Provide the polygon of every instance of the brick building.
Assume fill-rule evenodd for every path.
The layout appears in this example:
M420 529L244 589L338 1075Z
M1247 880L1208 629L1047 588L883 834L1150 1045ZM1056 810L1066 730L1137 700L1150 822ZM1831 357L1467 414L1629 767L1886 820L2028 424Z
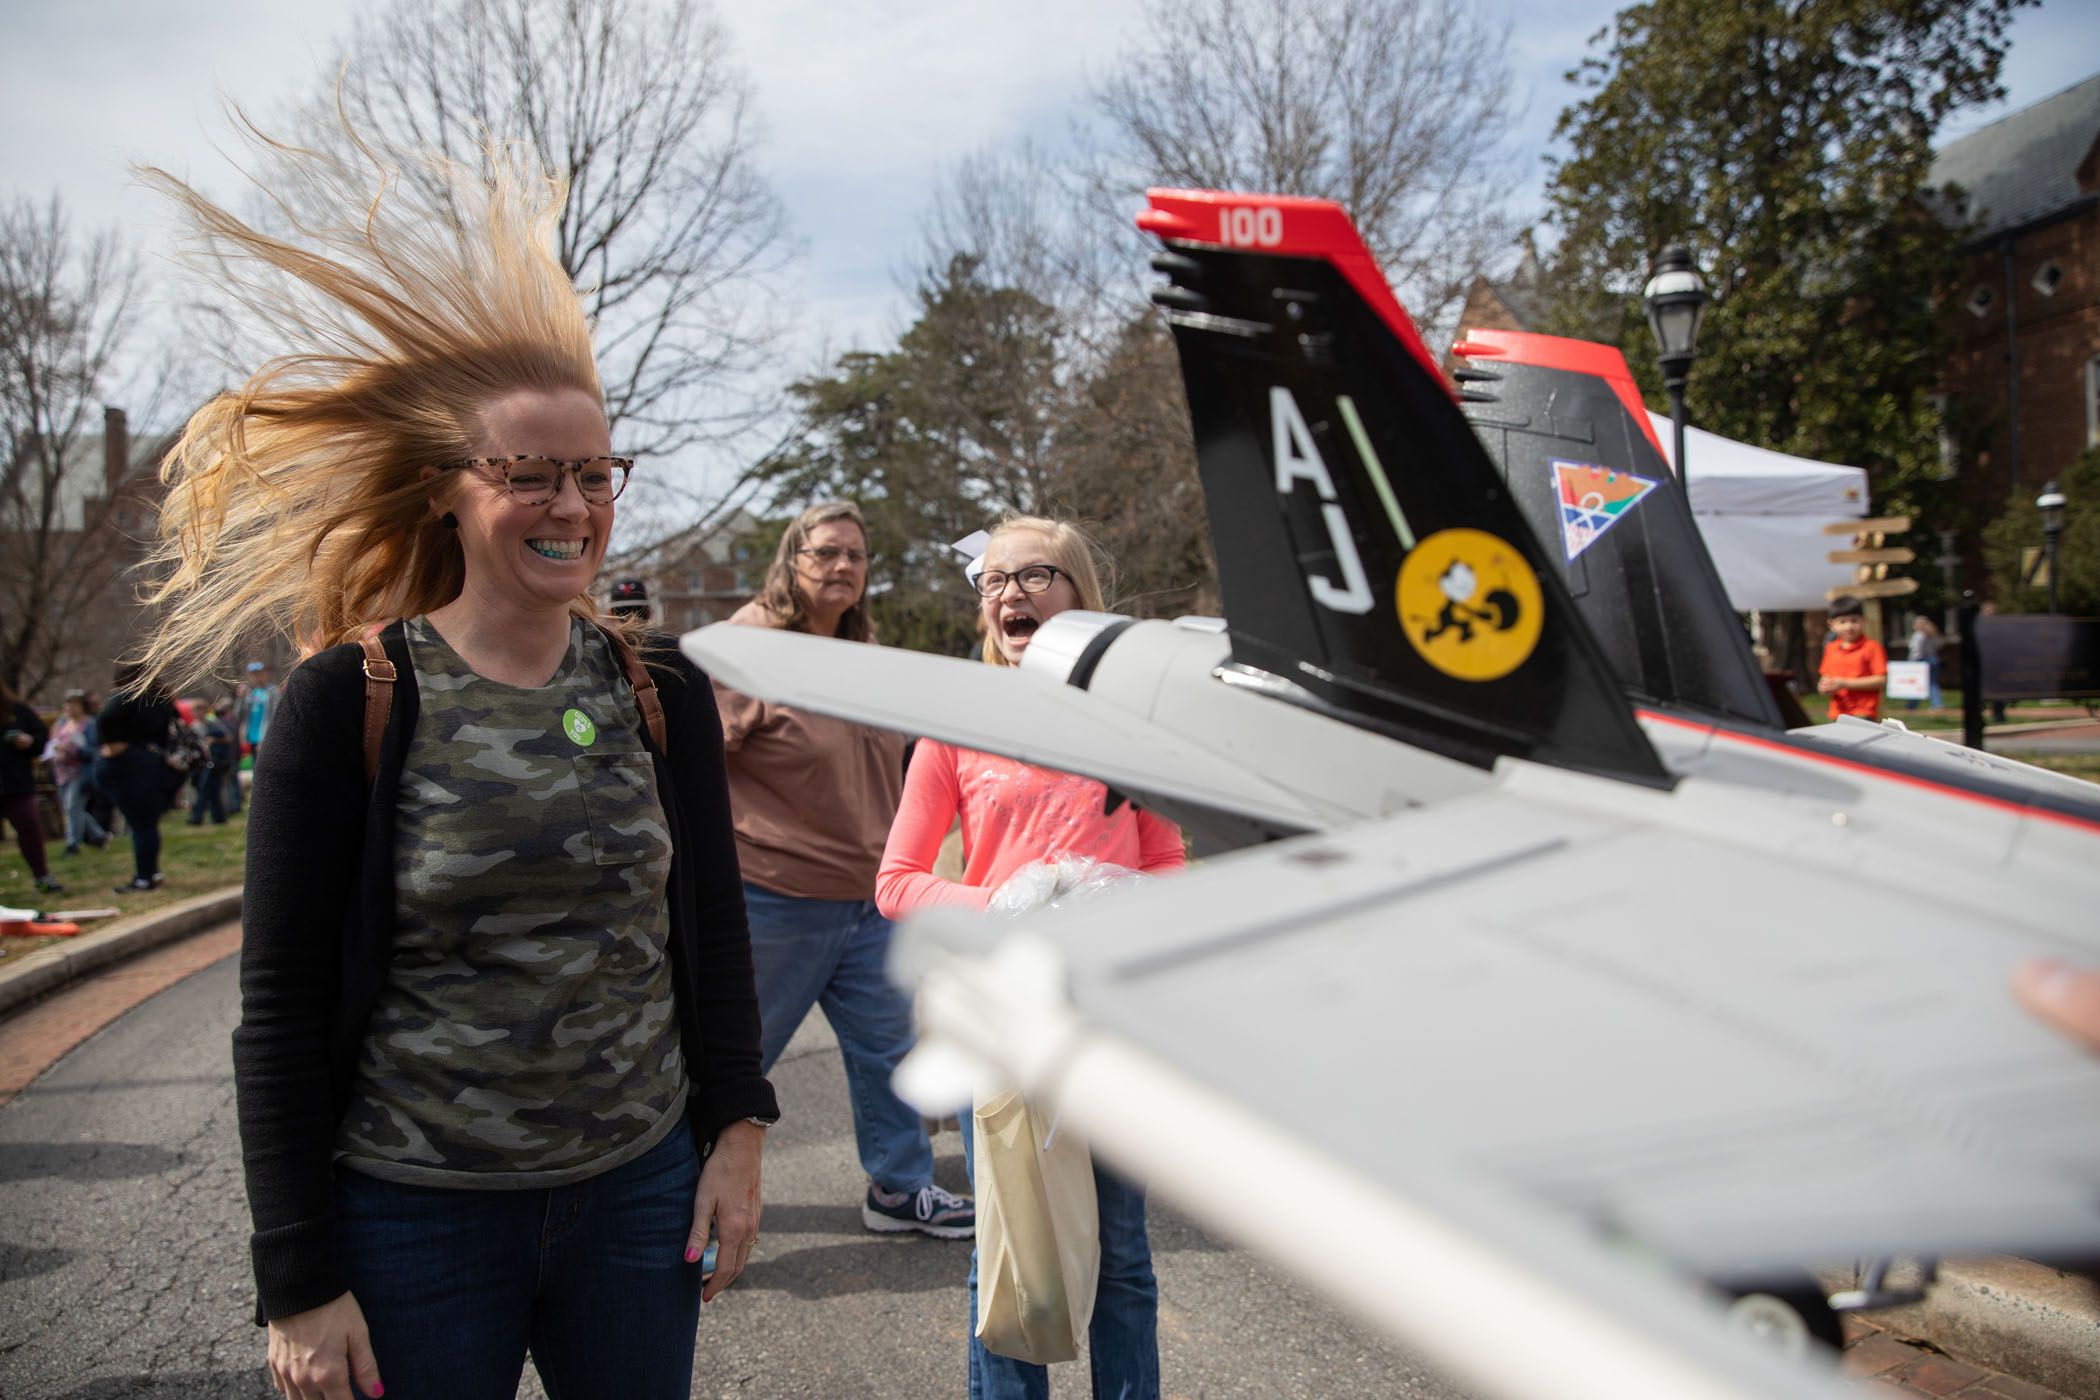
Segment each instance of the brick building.
M1465 330L1482 329L1528 332L1536 329L1540 319L1539 262L1533 237L1527 230L1521 240L1522 253L1518 264L1507 279L1497 280L1477 275L1468 287L1461 311L1456 339L1463 341ZM1446 368L1455 367L1457 359L1445 352Z
M602 581L608 590L617 579L641 579L647 586L656 626L679 633L725 619L755 595L771 559L756 557L747 540L757 522L741 509L703 535L663 549L650 561L609 571Z
M1950 469L1960 471L1964 497L1985 516L1996 514L2008 496L2037 494L2043 483L2062 474L2085 448L2100 445L2100 73L1945 146L1931 167L1934 186L1957 186L1961 196L1943 215L1968 225L1966 273L1952 300L1960 342L1945 374L1954 438L1947 444ZM1980 582L1971 541L1972 583Z
M0 520L0 606L35 613L40 625L24 652L21 681L34 702L53 707L68 688L109 692L114 660L142 644L152 620L139 595L149 581L141 570L154 540L162 489L156 469L173 436L134 438L123 409L105 408L102 433L79 433L63 444L55 472L39 456L44 447L33 442L24 447L22 507Z

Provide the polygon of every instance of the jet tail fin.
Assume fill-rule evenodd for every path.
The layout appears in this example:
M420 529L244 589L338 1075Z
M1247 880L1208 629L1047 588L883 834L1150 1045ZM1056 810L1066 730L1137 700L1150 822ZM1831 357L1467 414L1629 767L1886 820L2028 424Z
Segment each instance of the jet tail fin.
M1167 243L1153 264L1171 280L1153 295L1167 313L1181 356L1235 662L1289 682L1286 693L1355 722L1483 767L1505 754L1665 787L1672 781L1637 724L1610 665L1567 593L1557 561L1542 549L1415 329L1340 206L1325 200L1155 189L1138 225Z
M1464 412L1499 467L1530 525L1559 565L1570 595L1631 695L1636 699L1775 730L1786 726L1697 528L1682 480L1665 460L1622 354L1615 347L1537 334L1479 329L1455 347Z

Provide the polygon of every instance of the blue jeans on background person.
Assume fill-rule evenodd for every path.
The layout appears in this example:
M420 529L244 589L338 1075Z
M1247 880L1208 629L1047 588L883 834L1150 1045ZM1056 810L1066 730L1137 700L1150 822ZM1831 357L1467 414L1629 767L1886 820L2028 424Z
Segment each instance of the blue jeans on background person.
M161 844L159 820L168 807L171 791L170 772L163 756L151 749L135 743L113 757L98 758L93 770L94 783L108 795L125 818L134 847L135 880L151 881L159 873L158 860Z
M1097 1159L1093 1167L1100 1220L1100 1262L1096 1298L1087 1338L1092 1394L1095 1400L1159 1400L1161 1392L1157 1334L1158 1296L1146 1225L1144 1188L1108 1170ZM978 1251L973 1248L969 1279L968 1400L1048 1400L1048 1367L991 1353L977 1336ZM966 1124L963 1137L974 1190L974 1134Z
M917 1192L933 1181L934 1154L920 1115L891 1089L891 1075L915 1041L910 997L889 981L885 967L893 924L878 913L872 900L838 901L781 895L746 882L744 886L761 1019L761 1073L769 1073L813 1005L821 1006L839 1041L848 1084L860 1161L869 1178L886 1192Z
M684 1400L689 1393L701 1293L700 1265L683 1261L700 1167L689 1132L682 1123L640 1158L578 1184L545 1189L479 1190L413 1186L383 1181L346 1168L336 1171L336 1245L349 1288L366 1318L387 1400L513 1400L528 1350L548 1392L561 1400Z
M59 785L59 794L65 822L65 850L69 853L76 851L83 844L98 846L105 845L110 836L90 813L87 806L91 791L88 773L84 770L80 777Z
M224 784L226 769L220 765L211 765L203 769L192 800L188 820L190 825L201 825L208 812L212 824L224 824L229 816L224 805Z
M1925 661L1928 667L1929 697L1927 702L1930 708L1936 710L1943 708L1944 700L1940 682L1940 661L1936 656ZM1908 710L1916 710L1920 702L1916 699L1910 699L1905 706Z

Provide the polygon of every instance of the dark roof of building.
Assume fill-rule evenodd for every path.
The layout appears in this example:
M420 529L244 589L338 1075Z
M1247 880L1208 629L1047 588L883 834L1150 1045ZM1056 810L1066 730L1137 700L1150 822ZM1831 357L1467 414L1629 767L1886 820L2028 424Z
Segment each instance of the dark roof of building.
M2100 137L2100 74L2094 75L1951 143L1936 155L1928 181L1935 188L1951 183L1961 187L1965 198L1949 214L1970 224L1971 236L1979 240L2000 232L2040 222L2088 199L2090 193L2081 189L2076 171Z

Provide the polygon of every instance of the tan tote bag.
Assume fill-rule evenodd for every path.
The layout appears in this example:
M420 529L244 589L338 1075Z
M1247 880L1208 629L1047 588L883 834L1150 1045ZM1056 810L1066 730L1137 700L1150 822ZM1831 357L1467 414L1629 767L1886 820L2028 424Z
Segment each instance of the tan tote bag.
M1079 1133L1035 1115L1018 1091L1007 1091L976 1108L973 1114L978 1265L978 1336L988 1351L1040 1365L1073 1360L1079 1355L1094 1304L1099 1268L1099 1215L1089 1148Z

